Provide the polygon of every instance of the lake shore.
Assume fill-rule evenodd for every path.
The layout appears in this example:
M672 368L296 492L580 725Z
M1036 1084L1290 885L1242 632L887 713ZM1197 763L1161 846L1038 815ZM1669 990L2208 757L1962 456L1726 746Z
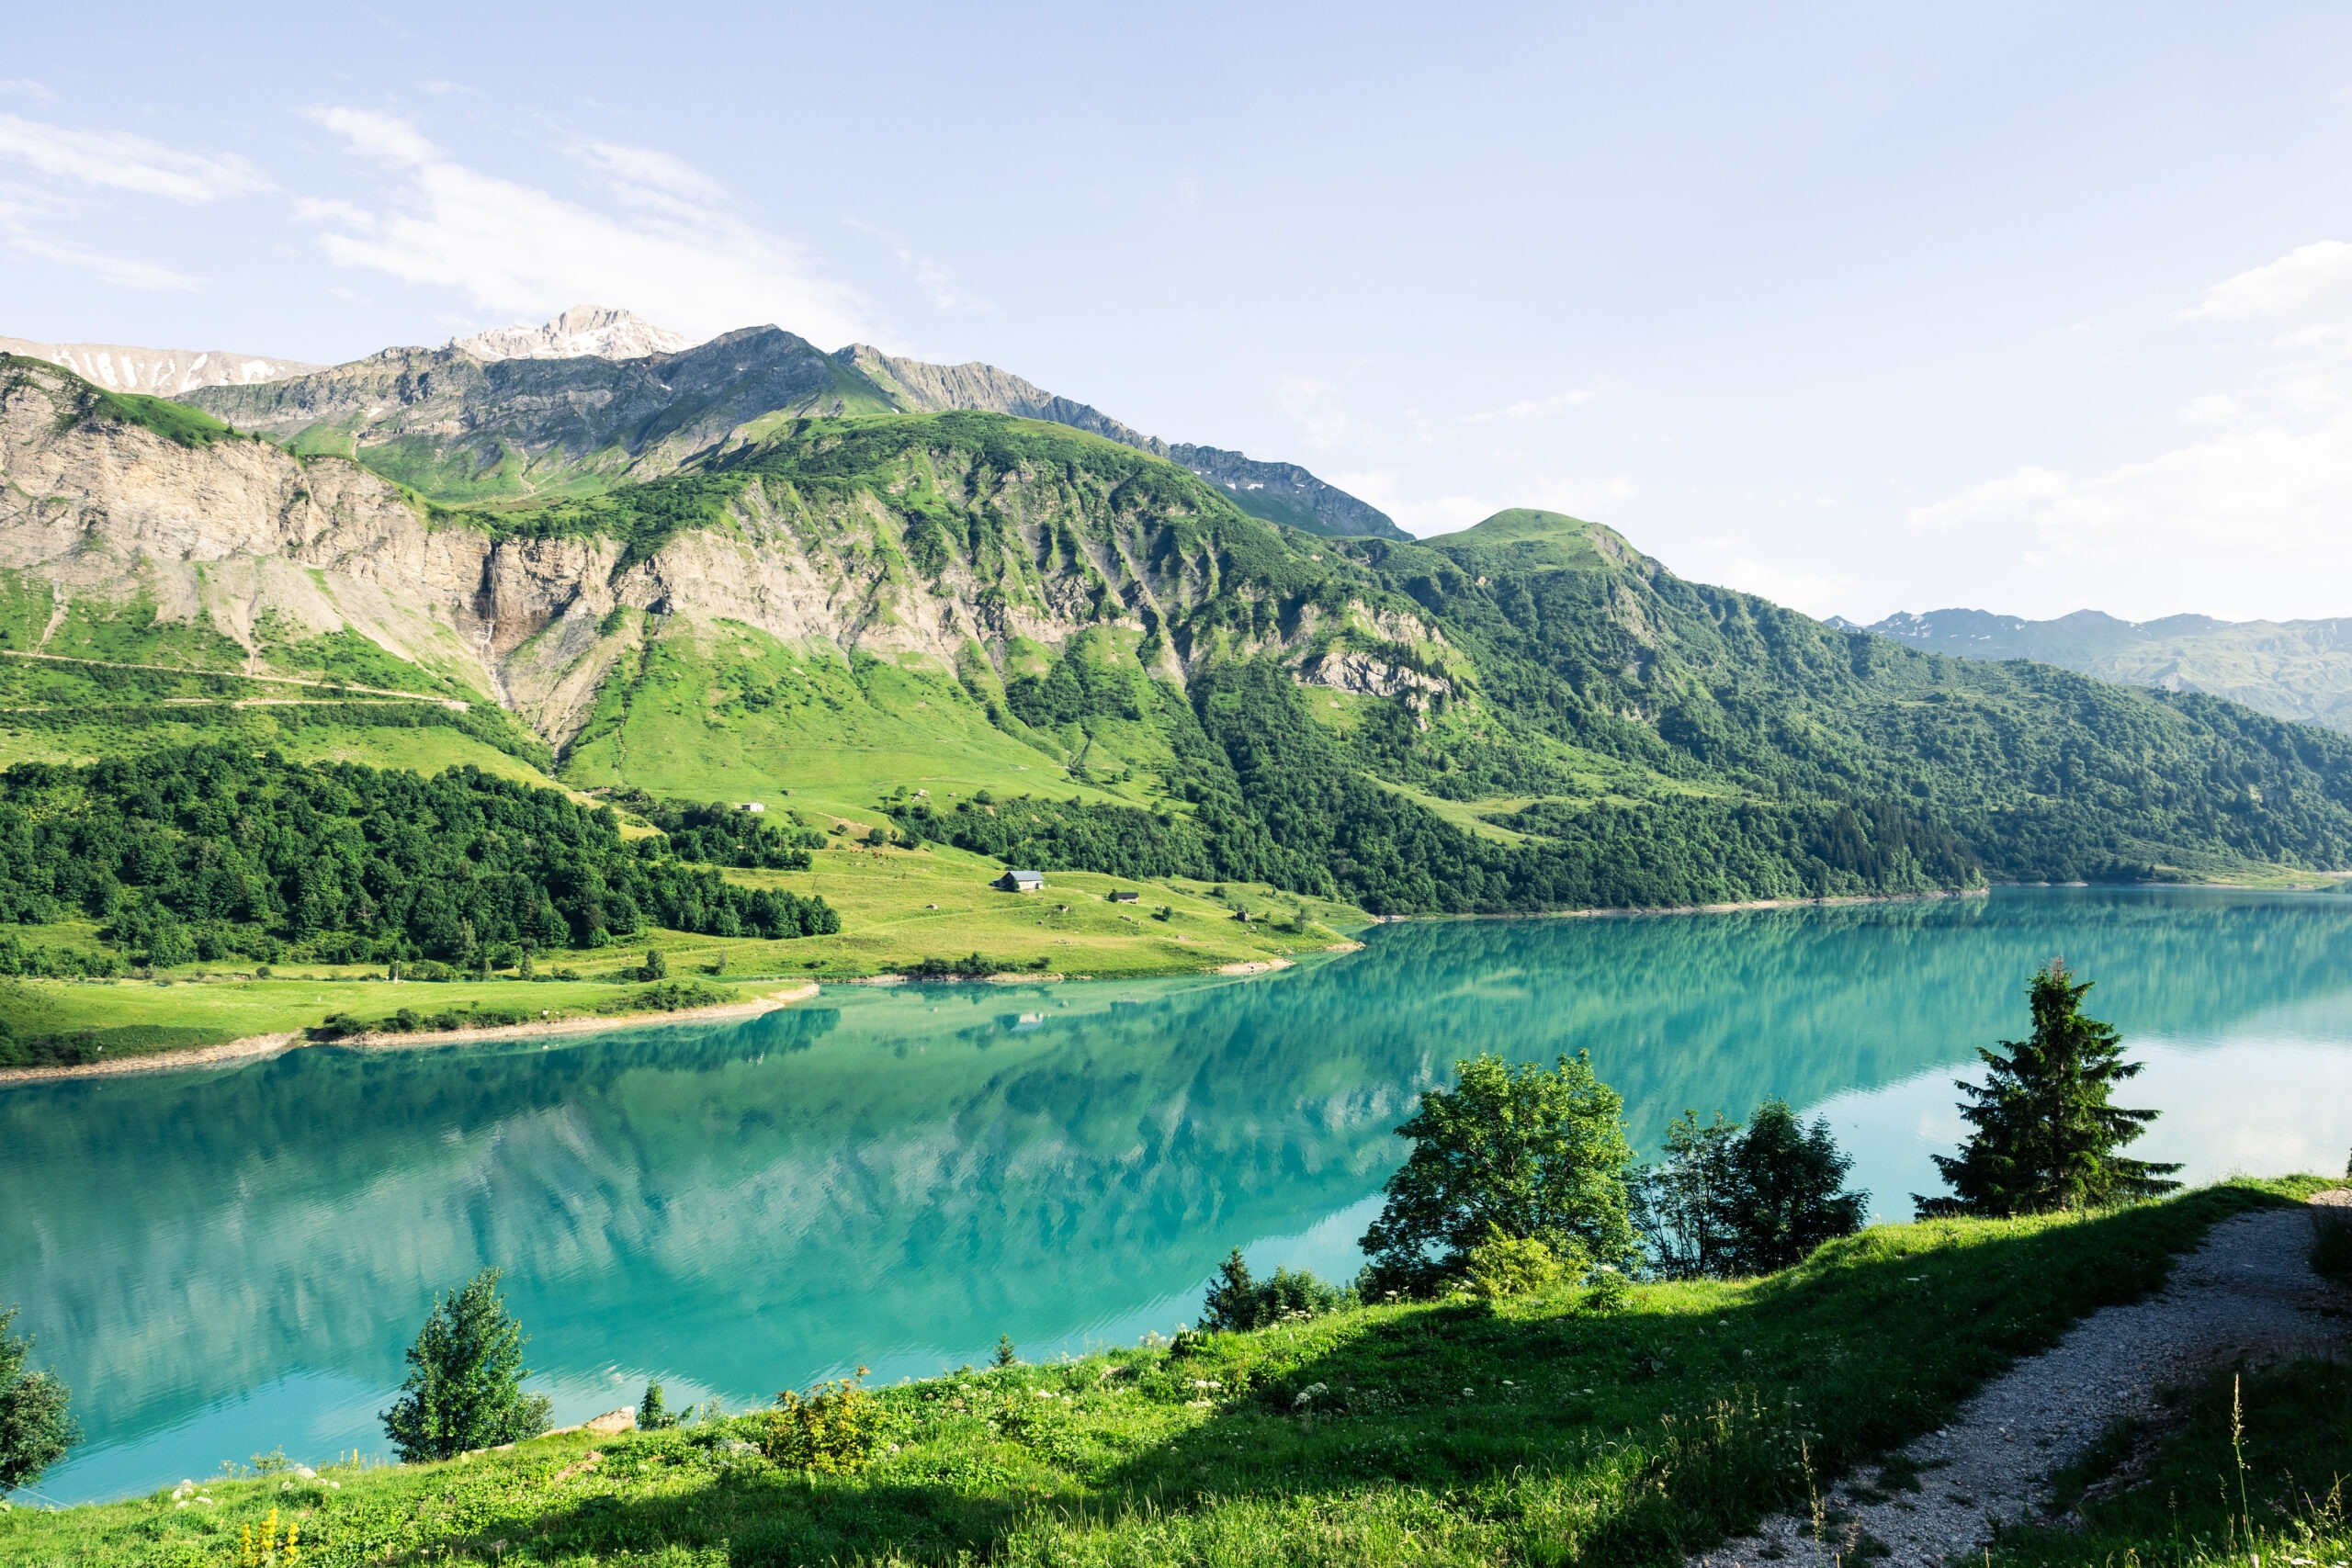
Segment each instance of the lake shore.
M364 1032L332 1041L311 1041L302 1031L263 1033L191 1050L159 1052L105 1062L63 1066L0 1068L0 1087L28 1082L109 1077L226 1065L275 1055L288 1050L320 1044L371 1050L427 1049L506 1040L589 1033L633 1026L722 1021L750 1017L815 998L820 988L814 980L805 980L761 997L687 1010L553 1018L510 1025L399 1032Z
M1991 887L1933 891L1912 894L1836 896L1657 907L1609 907L1482 914L1395 915L1372 917L1374 923L1624 918L1650 916L1711 914L1774 909L1929 901L1988 897Z

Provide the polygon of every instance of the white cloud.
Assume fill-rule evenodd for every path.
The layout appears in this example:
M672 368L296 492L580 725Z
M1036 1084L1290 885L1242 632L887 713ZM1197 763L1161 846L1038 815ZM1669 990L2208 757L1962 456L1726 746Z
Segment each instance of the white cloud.
M1599 385L1568 389L1544 398L1522 400L1501 408L1460 416L1461 423L1478 423L1502 420L1521 421L1548 418L1597 400L1606 389Z
M2339 331L2352 310L2352 244L2331 240L2308 243L2270 263L2245 271L2209 288L2199 304L2182 314L2182 320L2212 321L2272 321L2308 336Z
M307 203L303 215L322 226L321 243L334 264L382 271L404 281L454 288L478 310L503 317L548 313L585 299L622 306L694 337L770 321L830 347L866 334L864 302L852 289L819 277L796 247L734 217L721 187L667 153L605 143L584 143L575 153L628 210L613 214L460 164L408 121L371 111L336 107L314 112L316 121L384 170L393 184L390 199L373 209L348 203Z
M2151 456L2091 471L2030 464L1909 513L1913 527L1956 537L1971 563L1962 572L2024 573L2024 594L2064 597L2135 617L2186 609L2223 615L2339 615L2352 610L2352 377L2337 351L2352 330L2352 245L2330 241L2308 244L2216 285L2178 319L2198 323L2258 322L2280 331L2236 385L2189 398L2178 412L2188 438Z
M99 254L20 233L9 241L11 250L88 270L105 281L120 287L158 291L192 290L201 286L199 280L154 264Z
M21 164L55 181L162 197L193 205L269 188L267 181L248 162L236 156L192 153L124 132L74 130L0 112L0 157Z

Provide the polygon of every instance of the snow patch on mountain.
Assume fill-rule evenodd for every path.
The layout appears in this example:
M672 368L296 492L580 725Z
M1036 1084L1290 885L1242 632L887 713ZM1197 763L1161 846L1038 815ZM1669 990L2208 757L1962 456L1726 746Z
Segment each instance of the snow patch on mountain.
M55 344L0 337L0 352L43 360L65 368L107 389L172 398L203 387L253 385L310 373L322 367L304 362L216 350L197 351L82 343Z
M598 357L617 360L675 352L690 346L691 339L643 321L627 310L590 305L575 305L539 327L518 324L454 339L447 345L485 362L518 358L547 359Z

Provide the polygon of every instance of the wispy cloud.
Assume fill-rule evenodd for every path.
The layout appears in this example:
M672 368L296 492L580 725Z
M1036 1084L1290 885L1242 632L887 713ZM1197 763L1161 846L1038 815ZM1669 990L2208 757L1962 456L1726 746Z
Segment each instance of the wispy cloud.
M935 309L946 310L973 308L977 302L957 290L948 267L912 247L894 232L876 223L857 218L843 219L845 226L880 240L891 252L902 270L921 288Z
M12 236L8 244L13 251L85 269L107 282L124 288L162 291L192 290L201 287L200 280L152 263L106 255L51 242L28 233Z
M1596 401L1609 389L1606 386L1587 386L1569 389L1543 398L1521 400L1500 408L1459 416L1458 423L1474 424L1501 421L1523 421L1545 419Z
M2180 592L2182 562L2197 562L2198 608L2214 614L2277 612L2283 599L2298 600L2304 613L2342 614L2341 583L2352 579L2352 540L2341 522L2352 506L2352 377L2339 350L2352 340L2352 244L2322 240L2215 284L2177 319L2192 324L2253 324L2277 332L2266 352L2257 345L2234 385L2192 397L2179 410L2183 439L2149 456L2089 472L2030 463L1909 513L1914 527L1964 539L1979 556L2007 555L2042 570L2095 577L2102 595L2121 602L2169 601Z
M451 287L483 312L536 314L585 300L620 306L694 335L771 321L831 346L866 333L865 303L854 290L821 277L797 247L733 216L724 188L683 162L658 151L584 141L572 153L620 210L604 210L462 164L407 119L359 108L330 107L312 112L312 119L383 171L390 188L382 203L311 202L300 210L322 230L321 243L334 264L384 272L407 282Z
M189 152L126 132L73 130L0 112L0 157L27 166L52 181L77 186L122 190L194 204L268 189L270 185L250 163L234 155Z

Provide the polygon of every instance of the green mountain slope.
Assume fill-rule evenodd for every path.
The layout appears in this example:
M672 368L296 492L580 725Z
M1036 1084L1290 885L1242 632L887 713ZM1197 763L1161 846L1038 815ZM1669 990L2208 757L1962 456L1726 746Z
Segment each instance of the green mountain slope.
M2134 624L2088 609L2052 620L2033 621L1976 610L1947 609L1922 615L1897 614L1862 629L1921 649L1973 659L2039 660L2119 682L2208 693L2280 717L2352 732L2352 618L2279 622L2228 622L2189 614Z
M261 431L303 453L342 455L443 503L474 503L597 494L624 480L659 478L729 443L757 439L794 417L899 412L988 412L1063 424L1169 459L1220 487L1242 512L1320 535L1407 538L1387 516L1295 465L1256 461L1234 451L1158 441L1102 412L985 364L934 366L854 344L829 355L790 333L766 327L742 329L682 350L628 357L485 358L468 344L394 349L350 364L255 385L199 388L186 400L243 428Z
M1988 880L2311 874L2352 864L2352 741L2200 695L2114 687L2050 666L1944 659L1677 577L1610 530L1554 513L1511 511L1448 538L1318 540L1250 517L1222 488L1138 449L1058 425L977 412L792 417L707 450L664 478L582 496L457 509L423 502L334 457L297 458L249 440L191 447L100 408L61 421L62 373L43 367L7 403L13 496L0 535L25 566L11 634L40 641L85 626L144 626L216 670L285 672L298 649L375 647L374 686L506 710L547 745L566 782L687 798L797 796L837 816L891 814L906 834L1048 868L1258 883L1395 913L1666 905L1964 887ZM145 475L153 492L121 493L122 473Z

